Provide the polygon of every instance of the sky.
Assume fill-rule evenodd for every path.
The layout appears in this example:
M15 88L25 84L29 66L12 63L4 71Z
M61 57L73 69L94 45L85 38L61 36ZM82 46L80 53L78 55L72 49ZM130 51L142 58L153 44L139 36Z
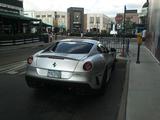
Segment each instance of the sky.
M67 12L67 8L72 7L83 7L86 14L87 13L102 13L110 17L115 17L116 15L116 13L123 13L124 9L124 5L126 5L126 8L129 9L138 9L138 11L140 11L143 5L147 0L23 0L24 8L25 11L31 10L40 11L50 10L57 11L62 11Z

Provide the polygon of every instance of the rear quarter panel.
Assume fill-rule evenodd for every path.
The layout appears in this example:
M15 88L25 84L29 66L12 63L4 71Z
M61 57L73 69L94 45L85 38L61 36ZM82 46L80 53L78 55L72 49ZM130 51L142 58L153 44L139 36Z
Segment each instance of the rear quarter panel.
M75 70L75 72L87 72L83 70L83 67L84 63L88 62L89 61L92 63L93 67L91 71L89 71L90 74L95 75L103 72L105 68L105 63L106 65L105 60L102 54L98 54L91 56L81 61L80 60Z

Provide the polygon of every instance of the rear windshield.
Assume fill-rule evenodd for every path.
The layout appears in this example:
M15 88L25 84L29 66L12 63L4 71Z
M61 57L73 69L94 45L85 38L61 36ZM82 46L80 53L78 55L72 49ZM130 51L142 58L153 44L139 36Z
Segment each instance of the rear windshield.
M92 43L82 42L57 42L54 46L50 48L50 52L51 51L58 53L63 53L78 54L85 54L89 53L89 52L91 49L93 45Z

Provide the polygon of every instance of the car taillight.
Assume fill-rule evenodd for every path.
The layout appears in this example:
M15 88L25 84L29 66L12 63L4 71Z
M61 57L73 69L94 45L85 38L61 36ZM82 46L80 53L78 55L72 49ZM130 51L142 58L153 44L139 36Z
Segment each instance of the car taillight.
M31 56L27 58L27 62L28 64L32 64L33 60L33 56Z
M92 63L91 62L87 62L83 65L83 69L86 71L90 71L92 68Z

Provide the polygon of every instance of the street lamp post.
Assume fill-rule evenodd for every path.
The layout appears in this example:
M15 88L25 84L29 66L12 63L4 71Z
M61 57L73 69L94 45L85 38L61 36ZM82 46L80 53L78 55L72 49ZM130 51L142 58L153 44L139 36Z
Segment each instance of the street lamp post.
M124 7L124 19L123 23L124 21L123 25L124 23L123 27L124 25L124 30L123 41L123 45L122 52L122 56L124 56L124 44L126 32L126 19L125 21L126 17L126 4Z
M96 17L96 25L97 23L96 28L97 39L98 41L98 27L99 19L100 18Z
M97 22L97 41L98 39L98 20Z
M55 36L55 40L57 40L57 12L54 13L55 17L54 28Z
M42 40L42 20L40 20L39 23L39 28L40 40Z
M148 31L149 28L148 21L149 9L149 0L146 1L148 5L147 9L146 22L146 28Z

